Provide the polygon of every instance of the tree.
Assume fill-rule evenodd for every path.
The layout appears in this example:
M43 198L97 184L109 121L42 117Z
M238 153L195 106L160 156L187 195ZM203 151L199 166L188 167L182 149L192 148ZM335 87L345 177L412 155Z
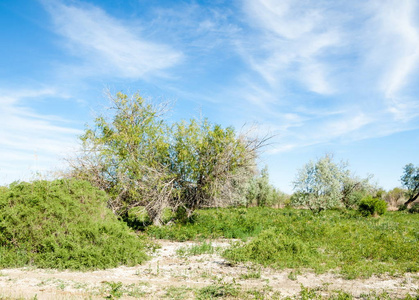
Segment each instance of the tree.
M188 123L184 121L174 124L173 129L173 139L171 165L171 170L175 177L175 187L177 191L175 207L179 206L185 208L189 216L195 209L205 206L219 207L233 203L239 195L242 188L253 175L258 148L264 144L260 140L243 135L236 136L234 129L230 127L224 129L218 125L212 125L206 119L200 121L192 120Z
M110 196L108 205L117 215L126 215L129 209L136 206L145 206L150 217L155 224L159 223L162 210L169 205L173 189L173 177L168 167L170 143L169 138L169 127L163 122L162 117L166 110L166 105L157 106L148 102L137 94L132 97L119 93L114 97L110 96L112 104L110 110L114 114L109 118L102 115L95 119L93 128L87 127L84 134L80 138L82 142L82 148L81 155L71 162L72 175L89 181L96 186L106 191Z
M136 206L145 206L151 220L158 226L161 222L161 215L164 208L169 207L174 210L180 207L185 208L189 217L195 209L205 206L219 206L224 205L233 199L240 187L252 177L258 149L263 146L265 139L251 138L243 134L237 136L233 128L223 128L219 125L211 124L206 120L188 122L184 121L169 125L163 118L167 105L154 105L136 94L130 97L119 92L115 97L111 97L113 105L110 109L112 113L110 117L100 116L94 120L93 128L88 127L81 137L82 145L81 155L71 162L72 175L89 181L109 193L111 198L108 203L115 213L122 216L127 215L129 209Z
M350 207L354 207L362 197L364 192L371 189L371 187L368 182L369 178L362 180L356 177L352 176L349 170L347 170L347 163L340 162L340 164L334 163L332 155L326 155L315 162L311 161L305 165L298 172L294 184L295 193L292 198L292 205L307 207L313 211L319 212L322 210L341 206Z
M252 178L247 189L246 198L246 206L252 205L261 206L278 206L282 204L286 201L287 195L281 192L269 183L269 175L268 168L265 166L258 175Z
M406 194L408 198L404 205L407 206L419 198L419 167L415 167L412 163L409 164L407 164L404 168L404 173L401 178L401 181L403 185L407 190Z

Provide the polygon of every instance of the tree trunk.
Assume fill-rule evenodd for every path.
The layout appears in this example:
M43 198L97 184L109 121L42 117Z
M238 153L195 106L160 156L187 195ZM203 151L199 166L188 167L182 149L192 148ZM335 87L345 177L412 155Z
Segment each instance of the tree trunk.
M418 199L419 195L419 191L416 195L412 195L404 204L406 207L413 202Z

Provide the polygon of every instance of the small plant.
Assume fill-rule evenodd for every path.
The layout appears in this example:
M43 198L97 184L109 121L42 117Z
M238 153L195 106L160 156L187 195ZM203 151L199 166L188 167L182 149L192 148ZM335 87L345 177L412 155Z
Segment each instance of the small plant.
M384 200L376 198L371 197L373 196L368 196L363 198L359 204L359 209L360 213L364 216L374 216L383 215L387 210L387 204Z
M317 293L316 289L311 289L307 287L304 287L301 283L300 299L302 300L317 299L321 299L321 296L317 294Z
M301 273L299 270L292 270L288 275L288 279L293 280L293 281L297 280L297 276L302 274Z
M200 289L197 295L197 299L210 299L220 297L237 297L239 293L239 291L236 286L232 283L228 283L220 282L219 283L215 283L213 284Z
M167 288L166 289L166 294L163 296L166 298L177 300L186 299L188 299L188 294L191 290L191 288L183 287L177 287L171 286Z
M247 273L243 274L240 274L240 278L245 280L248 279L260 279L261 277L261 269L259 268L256 270L251 270Z
M208 242L204 242L198 245L194 245L189 247L182 247L176 250L177 255L184 257L187 256L192 256L206 254L213 254L216 252L217 248L213 247L211 242L207 243Z
M105 284L109 286L110 290L109 291L109 295L104 298L109 299L119 298L122 297L124 293L122 289L123 287L123 286L122 282L104 282Z

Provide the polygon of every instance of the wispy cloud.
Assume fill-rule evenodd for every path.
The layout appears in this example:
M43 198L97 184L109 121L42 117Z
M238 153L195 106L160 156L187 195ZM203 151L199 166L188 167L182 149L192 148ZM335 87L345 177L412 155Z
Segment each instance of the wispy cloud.
M58 97L54 89L47 88L36 90L22 90L18 92L2 90L0 98L1 115L0 122L0 128L7 128L7 130L0 131L0 139L2 143L0 150L0 155L2 158L2 163L0 166L0 184L10 183L9 182L18 178L22 180L29 179L33 173L50 169L54 166L62 165L58 161L63 158L65 154L75 150L77 146L76 137L81 131L67 125L68 121L56 116L39 114L26 105L23 101L34 100L44 97Z
M156 74L179 63L182 59L182 53L163 43L150 41L145 38L142 34L141 28L129 26L109 15L101 9L92 5L67 5L60 1L42 1L52 17L54 24L54 30L63 37L67 47L73 55L83 60L83 71L89 75L108 75L118 77L138 79L149 75Z
M372 62L373 66L379 70L378 87L386 100L388 111L392 113L395 118L400 121L407 121L417 116L419 107L418 100L410 97L403 91L411 85L418 82L412 78L417 78L419 69L419 22L418 18L419 8L417 1L412 0L394 1L374 1L367 7L372 14L372 18L367 25L371 27L375 36L369 36L371 43L370 47L371 51L367 56Z
M325 12L315 6L304 5L300 2L290 1L256 0L258 1L244 1L244 10L249 21L249 25L256 31L255 35L256 39L251 38L245 42L239 43L241 53L248 64L272 85L284 84L285 81L290 79L302 83L311 91L321 94L330 94L334 92L334 88L329 80L331 67L323 62L322 56L335 47L339 47L343 43L338 27L329 24L336 18L329 16Z
M255 72L242 75L237 89L249 106L258 107L253 116L263 120L278 132L278 145L272 152L285 152L298 148L335 142L345 142L384 136L418 127L419 102L415 87L419 74L419 23L417 2L413 0L403 0L369 1L364 3L317 1L303 1L243 0L244 26L250 28L246 36L236 35L237 50L247 65ZM293 119L283 118L287 114L294 115Z

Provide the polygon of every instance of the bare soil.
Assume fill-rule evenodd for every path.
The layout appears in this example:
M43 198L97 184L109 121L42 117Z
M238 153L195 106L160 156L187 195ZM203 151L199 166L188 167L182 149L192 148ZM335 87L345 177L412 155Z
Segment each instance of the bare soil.
M296 274L289 270L277 270L249 265L231 265L217 253L183 257L176 253L177 249L193 246L193 242L176 242L160 240L161 248L154 253L152 259L144 264L134 267L126 267L88 272L61 271L29 268L11 269L0 270L0 299L97 299L112 298L112 292L124 292L121 299L193 299L200 288L216 284L229 284L243 291L259 291L265 298L295 296L301 292L301 285L307 288L315 289L324 296L330 295L337 290L347 292L355 297L374 292L378 293L386 292L393 298L404 297L408 294L416 294L419 290L419 274L406 274L401 277L380 276L366 279L346 280L334 273L318 274L307 272ZM212 241L212 246L223 248L228 247L231 241L227 240ZM249 298L254 297L248 292Z

